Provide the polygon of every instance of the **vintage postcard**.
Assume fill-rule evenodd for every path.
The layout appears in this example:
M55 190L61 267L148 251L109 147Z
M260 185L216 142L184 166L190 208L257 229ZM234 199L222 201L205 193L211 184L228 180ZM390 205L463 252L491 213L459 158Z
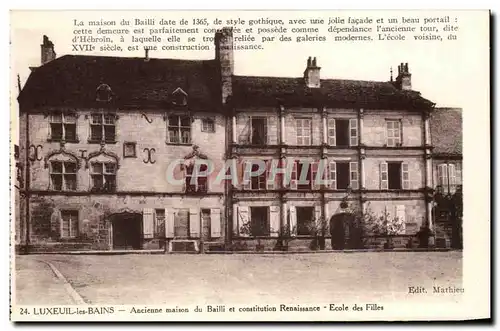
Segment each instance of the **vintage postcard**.
M378 11L11 11L11 42L11 321L381 321L490 319L490 220L489 208L490 11Z

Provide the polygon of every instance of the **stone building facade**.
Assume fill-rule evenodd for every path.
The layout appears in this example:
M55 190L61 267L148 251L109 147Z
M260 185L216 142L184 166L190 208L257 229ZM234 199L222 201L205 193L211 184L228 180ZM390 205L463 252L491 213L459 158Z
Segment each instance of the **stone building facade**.
M408 64L399 64L397 77L384 82L323 79L317 58L309 58L302 76L297 78L240 76L234 74L233 36L231 29L223 29L215 35L215 60L196 61L148 58L126 58L66 55L56 59L53 45L46 36L42 45L42 66L34 68L20 95L20 151L26 198L21 200L21 242L39 248L56 246L66 249L182 249L182 242L199 247L238 245L248 248L273 249L277 239L289 232L297 249L309 249L312 237L311 231L335 216L370 210L373 214L387 213L397 218L400 224L396 236L411 237L423 226L433 227L432 207L433 191L433 149L430 130L434 104L412 89ZM193 177L193 164L200 160L210 160L219 172L226 160L236 163L237 181L216 181L214 175ZM263 161L267 168L259 176L247 177L256 161ZM291 171L273 175L272 166ZM341 235L341 241L348 237L349 229L340 228ZM173 171L177 182L166 179ZM174 168L170 167L175 160L181 160ZM320 177L322 182L308 181Z
M162 249L174 238L180 242L184 239L218 242L224 239L224 185L201 177L191 182L195 160L208 160L217 165L223 162L225 155L226 118L221 107L219 59L204 61L166 60L143 58L121 58L66 55L55 59L54 45L45 36L42 48L42 66L34 68L19 97L20 111L20 152L23 158L27 198L22 201L21 223L28 226L22 234L23 242L36 247L61 247L68 249ZM168 180L169 171L177 181Z

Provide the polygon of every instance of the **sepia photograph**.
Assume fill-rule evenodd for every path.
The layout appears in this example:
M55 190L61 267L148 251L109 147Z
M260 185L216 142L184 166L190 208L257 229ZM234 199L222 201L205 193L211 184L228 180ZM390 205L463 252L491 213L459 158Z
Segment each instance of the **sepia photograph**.
M461 305L472 291L464 280L466 251L474 248L465 244L466 222L481 221L464 218L464 192L473 192L474 179L466 179L463 162L466 100L460 89L467 69L458 69L466 57L449 58L464 46L447 33L460 20L447 13L434 13L432 20L410 10L397 20L401 27L422 24L421 31L445 35L441 45L412 41L401 44L377 33L395 15L385 12L303 14L309 24L297 28L290 12L268 12L272 19L248 12L231 22L229 12L205 12L207 25L198 16L165 11L154 18L141 12L96 19L103 12L74 13L62 23L51 22L63 13L46 12L32 25L19 25L37 13L19 11L13 17L11 52L15 54L12 72L11 110L15 127L12 131L11 273L12 305L20 307L16 314L25 319L113 317L119 311L130 319L196 319L192 314L221 313L212 318L247 320L252 312L270 320L285 320L301 312L308 321L346 312L345 320L370 320L372 315L356 317L356 313L382 314L374 319L399 320L405 314L382 315L398 304ZM368 44L335 42L327 31L347 32L351 42L364 33ZM203 43L190 46L177 45L178 37L199 36ZM145 36L127 36L133 27L140 30ZM318 31L313 16L325 23ZM488 14L473 16L487 23ZM390 28L406 35L413 30ZM294 34L287 43L285 34Z

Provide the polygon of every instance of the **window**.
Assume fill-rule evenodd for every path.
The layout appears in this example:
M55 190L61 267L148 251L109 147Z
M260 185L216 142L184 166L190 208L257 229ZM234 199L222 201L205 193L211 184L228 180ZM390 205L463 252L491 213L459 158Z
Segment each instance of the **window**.
M202 132L214 133L215 131L215 123L214 119L208 118L202 120Z
M165 237L165 209L156 209L155 212L155 222L154 226L155 232L154 237L156 238L161 237Z
M261 175L250 177L251 183L251 189L254 190L265 190L266 188L267 175L267 171L265 171L260 174ZM259 170L259 168L258 164L252 164L251 170L254 174L255 173Z
M332 161L329 165L330 185L331 189L346 190L350 188L355 190L359 188L359 181L358 162L351 162L347 161L343 162L342 161L338 162Z
M125 158L129 157L131 158L135 158L136 156L136 143L134 142L126 142L124 143L123 156Z
M356 146L358 143L358 128L357 119L328 119L328 144L332 146L346 147L351 146Z
M266 145L267 143L267 122L266 118L252 117L251 120L251 144L258 145Z
M116 129L115 124L116 114L91 114L91 135L90 140L93 142L99 142L103 141L108 142L115 142Z
M297 227L297 235L310 235L311 233L312 227L314 224L314 207L296 207Z
M187 116L182 116L172 115L168 117L168 139L169 143L186 144L191 144L191 118Z
M347 189L349 187L350 183L350 181L349 162L336 162L336 175L337 175L336 179L337 185L336 189L343 190Z
M189 209L179 209L174 215L174 236L178 238L185 238L189 237L189 233L188 229L190 228L189 219Z
M207 176L203 176L199 174L195 174L194 165L191 165L186 168L185 185L187 193L196 193L194 192L202 193L206 193L208 190L208 183ZM208 169L206 164L200 164L199 169L200 172L206 173Z
M108 102L111 100L112 96L112 91L109 85L105 84L100 84L96 90L96 100L102 102Z
M459 185L461 185L461 167L460 163L454 164L444 163L446 164L439 164L437 168L438 172L437 177L438 175L438 190L443 193L451 193L451 194L455 193Z
M268 207L250 207L251 225L251 234L253 237L264 236L268 236L270 232L269 215Z
M78 211L76 210L63 210L65 211L61 211L61 237L64 238L73 238L78 236L79 229L78 220Z
M92 190L97 191L114 192L116 189L116 164L112 163L94 162L91 165Z
M53 190L62 191L68 190L72 191L76 190L77 172L77 163L73 162L51 161L50 164L50 175L52 187Z
M403 162L381 162L381 189L388 189L392 190L403 189L409 189L410 184L409 179L409 168L407 163Z
M401 121L397 120L388 120L386 121L387 131L387 146L390 147L394 147L401 146Z
M300 119L296 119L296 129L297 141L297 145L311 145L312 143L312 139L311 134L312 130L311 123L312 123L311 119L299 118Z
M206 237L209 237L211 234L211 210L209 209L201 209L202 230L202 234Z
M59 141L64 140L70 142L74 142L77 140L76 133L76 116L72 114L57 113L50 116L50 139L55 141Z
M312 179L312 169L311 164L305 163L304 163L297 161L297 178L298 180L297 185L297 189L302 190L308 190L312 189L313 182ZM304 177L303 170L305 173L305 180Z

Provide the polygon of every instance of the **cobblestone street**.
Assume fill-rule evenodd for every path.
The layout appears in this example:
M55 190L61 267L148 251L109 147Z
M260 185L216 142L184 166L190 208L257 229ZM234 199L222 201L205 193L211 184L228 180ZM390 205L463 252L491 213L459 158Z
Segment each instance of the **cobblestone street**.
M361 253L295 254L289 255L79 255L33 255L16 257L16 295L18 304L72 304L71 299L60 280L46 262L52 264L67 280L75 291L89 304L156 304L185 305L200 304L257 304L334 302L340 300L348 302L363 299L375 299L384 301L417 299L423 294L409 294L409 286L422 286L427 289L426 300L441 299L448 295L452 301L458 294L433 294L433 286L461 286L462 270L462 252L365 252Z

